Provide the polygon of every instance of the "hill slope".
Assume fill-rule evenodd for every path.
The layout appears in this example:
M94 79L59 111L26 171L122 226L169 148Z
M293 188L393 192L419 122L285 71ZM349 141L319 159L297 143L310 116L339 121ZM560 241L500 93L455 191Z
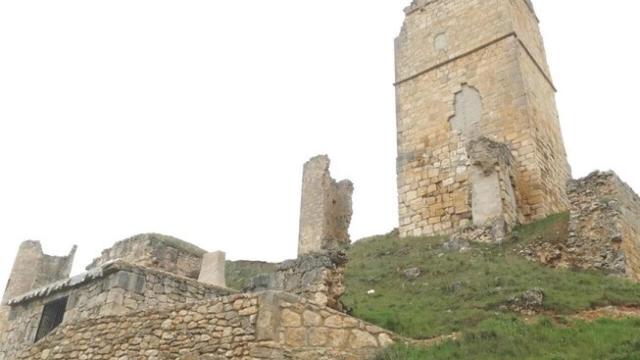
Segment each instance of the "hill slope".
M576 319L573 314L607 306L626 306L640 309L640 286L627 280L602 274L549 268L530 262L517 253L529 242L541 239L551 241L566 236L567 214L561 214L515 230L513 240L502 246L447 243L447 238L399 238L395 233L364 239L353 244L348 252L350 259L346 275L347 292L342 299L355 316L414 339L427 339L460 332L459 340L422 350L418 341L413 348L398 347L380 355L380 359L449 359L454 358L477 359L503 359L512 358L535 359L640 359L640 319L604 319L592 322ZM230 283L239 284L246 280L236 275L259 272L245 264L241 272L236 263Z

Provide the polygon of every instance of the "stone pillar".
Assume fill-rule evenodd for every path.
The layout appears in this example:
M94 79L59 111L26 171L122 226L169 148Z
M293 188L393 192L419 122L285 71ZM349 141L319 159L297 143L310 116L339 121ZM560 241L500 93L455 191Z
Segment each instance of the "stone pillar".
M220 251L208 253L203 255L202 263L198 281L208 284L221 287L226 287L225 272L225 252Z
M26 293L37 288L42 287L54 282L68 278L70 274L76 250L75 245L72 249L69 255L61 257L47 255L43 253L40 242L36 241L25 241L20 245L2 301L4 303L12 298Z
M298 252L298 256L330 250L343 248L351 242L348 231L352 215L352 194L354 189L351 181L345 180L338 182L331 178L329 170L330 159L325 155L315 157L304 164L300 220Z

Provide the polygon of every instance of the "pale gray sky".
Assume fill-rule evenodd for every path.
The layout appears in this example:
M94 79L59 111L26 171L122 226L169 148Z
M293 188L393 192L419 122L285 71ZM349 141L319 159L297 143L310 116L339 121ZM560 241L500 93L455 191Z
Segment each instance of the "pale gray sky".
M352 179L356 187L351 235L354 239L391 230L397 223L395 176L395 118L393 80L393 40L399 31L407 1L321 0L168 1L164 0L13 0L0 3L0 285L5 283L19 243L27 239L41 240L47 253L64 254L75 244L79 245L75 273L115 241L146 231L171 234L209 250L225 250L231 259L260 259L274 261L296 256L301 170L304 160L324 152L332 156L334 177ZM626 0L594 1L535 0L558 93L559 112L574 176L583 176L595 169L614 169L635 188L640 190L640 170L637 166L637 86L640 82L638 43L640 2Z

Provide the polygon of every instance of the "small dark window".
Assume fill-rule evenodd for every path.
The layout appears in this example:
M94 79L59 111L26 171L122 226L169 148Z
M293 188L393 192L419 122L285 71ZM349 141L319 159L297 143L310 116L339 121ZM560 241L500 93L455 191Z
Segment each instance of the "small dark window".
M65 297L45 304L35 340L37 342L48 334L61 324L64 318L64 314L67 306L68 299L69 298Z

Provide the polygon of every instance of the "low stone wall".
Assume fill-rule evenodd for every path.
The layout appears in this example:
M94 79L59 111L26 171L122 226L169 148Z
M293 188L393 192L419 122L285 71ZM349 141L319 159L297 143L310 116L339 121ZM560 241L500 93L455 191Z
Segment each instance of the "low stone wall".
M532 259L551 266L599 271L628 277L640 281L640 197L613 172L595 172L584 178L572 181L569 185L569 194L571 205L567 242L555 243L539 242L531 245L522 252Z
M344 273L346 264L348 260L346 253L339 251L331 251L323 253L314 253L300 256L294 260L288 260L279 264L275 272L260 275L251 279L243 290L249 292L258 292L268 290L274 290L287 292L302 296L318 304L342 311L343 306L339 299L344 293Z
M52 284L49 288L43 288L10 301L11 308L8 317L8 328L4 333L0 333L0 359L12 359L11 354L20 346L34 342L41 318L44 305L57 299L68 297L63 324L106 316L125 314L151 308L158 309L185 303L192 303L231 294L233 290L216 287L164 272L118 261L65 282Z
M380 349L393 343L396 337L389 332L325 307L320 306L300 297L280 292L266 292L258 294L238 294L189 305L180 305L164 310L148 310L121 316L110 316L68 324L29 348L24 349L12 359L21 360L32 359L99 360L114 359L123 360L138 359L161 360L169 359L192 360L215 359L297 359L312 360L316 359L335 360L365 359Z
M179 239L169 236L151 233L153 234L141 234L118 242L112 247L103 251L100 257L96 258L86 269L89 270L100 266L108 262L119 259L132 263L153 268L157 268L178 275L194 279L198 279L202 262L202 258L206 251Z

